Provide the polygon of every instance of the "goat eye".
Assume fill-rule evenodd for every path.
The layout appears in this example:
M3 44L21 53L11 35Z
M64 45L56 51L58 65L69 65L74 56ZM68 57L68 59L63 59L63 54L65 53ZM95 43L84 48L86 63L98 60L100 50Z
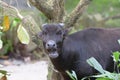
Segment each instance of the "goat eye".
M61 31L57 31L56 33L57 35L61 35L63 33Z
M43 31L43 35L47 35L47 32Z

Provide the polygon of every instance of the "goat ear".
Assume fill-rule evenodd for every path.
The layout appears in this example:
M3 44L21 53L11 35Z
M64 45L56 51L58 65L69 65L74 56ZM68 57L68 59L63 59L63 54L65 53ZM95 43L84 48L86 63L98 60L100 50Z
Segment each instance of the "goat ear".
M36 37L41 39L42 37L42 32L38 32L36 36L38 36Z
M66 24L63 23L59 23L60 26L64 26Z
M65 28L64 31L64 36L67 36L71 30L71 28Z
M44 29L46 25L49 25L46 23L44 24L42 24L41 29L42 31Z
M64 25L64 23L59 23L60 27L63 28L64 28L65 23Z

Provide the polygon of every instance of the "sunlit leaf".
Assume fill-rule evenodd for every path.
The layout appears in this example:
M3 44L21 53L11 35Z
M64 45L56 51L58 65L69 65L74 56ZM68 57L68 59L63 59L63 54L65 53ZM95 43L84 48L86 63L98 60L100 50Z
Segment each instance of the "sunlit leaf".
M99 74L97 75L87 76L81 79L81 80L85 80L93 77L96 78L104 78L108 75L106 74Z
M29 2L29 0L27 0L27 4L31 9L31 6Z
M3 23L3 31L5 31L9 30L10 25L10 21L9 16L5 15L7 16L4 16Z
M3 46L3 43L1 39L0 40L0 50Z
M72 80L78 80L77 77L76 73L74 73L76 72L72 70L72 72L71 72L67 70L66 72L71 79Z
M105 71L106 76L110 79L114 80L115 78L115 77L114 73L108 72L110 71Z
M98 80L112 80L106 77L102 77L100 78L95 79Z
M7 80L7 77L5 76L3 76L0 80Z
M7 76L7 71L3 70L0 70L0 80L7 80L6 74Z
M3 34L3 32L0 32L0 39Z
M89 65L93 67L101 73L105 74L104 73L104 70L97 60L93 57L92 57L88 59L87 62Z
M14 18L13 22L12 23L12 27L16 27L21 20L18 18Z
M118 41L119 45L120 43L120 38Z
M113 59L116 63L117 62L119 61L120 53L120 52L116 51L117 52L113 52Z
M0 80L1 80L4 75L5 74L0 73Z
M30 42L30 38L26 30L22 25L23 24L20 24L17 31L17 35L21 43L26 44L28 44Z
M3 70L0 70L0 74L1 73L5 75L7 75L7 71Z

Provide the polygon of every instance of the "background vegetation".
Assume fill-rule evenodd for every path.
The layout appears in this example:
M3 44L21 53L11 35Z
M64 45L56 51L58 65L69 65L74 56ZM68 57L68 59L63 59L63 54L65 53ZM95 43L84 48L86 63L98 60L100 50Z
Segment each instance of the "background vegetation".
M25 57L29 57L32 59L37 59L43 57L43 52L44 54L42 47L41 42L38 42L34 40L34 38L35 34L40 30L37 27L41 26L42 23L46 23L50 21L45 17L46 16L32 6L31 7L33 8L30 8L27 4L27 2L24 2L25 5L27 5L27 6L23 6L17 2L15 3L19 4L17 6L15 5L21 14L26 17L29 18L34 19L30 22L32 23L27 23L27 25L26 25L22 22L20 18L14 14L15 12L15 10L11 11L12 10L6 10L8 9L3 10L3 7L0 3L0 27L3 26L5 16L7 15L9 18L9 29L5 31L4 31L0 29L0 37L3 42L3 46L0 50L0 58L4 59L13 57L17 59L24 59L25 61ZM72 29L72 33L76 31L81 30L85 28L94 27L106 27L104 28L113 27L120 27L120 0L92 0L92 1L89 5L86 11L85 10L83 14L81 17ZM17 30L19 26L20 23L22 23L25 27L28 32L29 32L29 28L28 27L31 26L34 30L35 33L28 33L31 39L29 44L28 45L24 44L23 45L17 36ZM65 0L65 7L67 11L66 10L66 14L71 12L77 4L78 4L79 0ZM8 3L13 0L4 0ZM40 46L38 46L35 44L34 43L40 44ZM25 1L23 0L19 0L20 2ZM34 27L31 25L35 25ZM22 7L19 7L20 6Z

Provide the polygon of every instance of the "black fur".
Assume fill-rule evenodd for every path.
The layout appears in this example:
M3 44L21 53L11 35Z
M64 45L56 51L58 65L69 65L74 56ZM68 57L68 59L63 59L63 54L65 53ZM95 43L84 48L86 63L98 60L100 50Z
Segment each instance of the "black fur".
M111 73L114 69L114 66L112 57L112 52L116 51L120 51L120 45L119 45L117 40L120 39L120 29L116 29L114 28L110 29L94 28L90 28L88 29L84 29L86 30L79 31L70 35L66 36L60 44L58 52L59 53L59 57L52 59L54 58L50 58L54 66L63 76L65 80L71 80L65 72L67 70L72 71L70 70L74 70L76 72L78 79L79 80L84 77L87 76L89 76L97 73L97 71L88 65L86 61L88 59L91 57L92 57L96 58L99 63L101 64L104 69L110 71ZM49 28L53 28L55 27L51 27ZM49 27L48 24L47 26ZM46 52L48 53L47 50ZM51 23L50 25L52 25ZM51 37L50 35L49 37ZM44 43L45 45L45 42Z

